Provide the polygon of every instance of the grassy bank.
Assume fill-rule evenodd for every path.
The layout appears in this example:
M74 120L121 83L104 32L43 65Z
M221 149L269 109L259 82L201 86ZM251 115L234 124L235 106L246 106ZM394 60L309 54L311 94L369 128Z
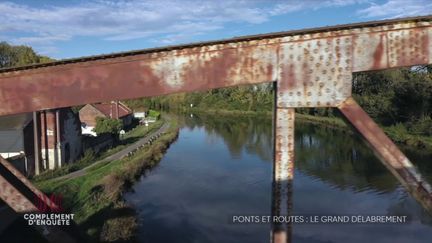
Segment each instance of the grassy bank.
M135 128L129 131L120 138L120 142L115 146L104 151L96 155L92 150L86 150L82 158L74 163L68 164L58 169L54 170L48 170L31 179L34 181L42 181L50 179L56 177L62 176L81 169L86 167L95 162L103 159L122 150L128 146L134 143L148 134L150 134L156 131L164 124L164 120L159 120L146 127L142 125Z
M432 151L432 137L411 134L401 125L394 125L396 126L385 127L381 127L384 131L394 142L402 145L407 146L412 149L419 149L431 153ZM299 121L312 123L320 125L324 125L331 128L341 130L348 133L353 133L353 129L341 118L337 117L331 117L315 116L304 114L296 113L296 119ZM259 112L249 111L227 110L212 110L190 109L191 112L211 114L228 115L248 115L253 116L257 115L272 116L272 112Z
M272 114L272 112L266 111L258 112L260 111L251 111L233 110L213 109L203 109L193 108L183 112L188 113L204 113L208 114L225 115L246 115L253 116L260 115L271 116Z
M400 124L395 126L385 127L381 126L381 127L388 137L392 139L396 143L416 149L420 149L428 152L432 152L432 137L416 135L408 133L405 127ZM344 120L338 117L326 117L316 116L301 114L296 114L296 118L302 121L304 121L322 125L323 124L327 126L332 128L341 129L348 132L354 132L350 125L347 125Z
M122 198L122 194L134 183L139 179L143 171L154 166L158 163L169 146L178 137L178 130L176 122L172 121L169 130L150 145L147 145L130 156L120 160L109 162L99 164L87 170L87 173L83 176L62 181L48 180L36 182L37 186L46 193L54 193L63 195L64 208L75 214L75 220L83 231L87 233L90 241L133 241L134 232L136 228L136 219L134 210L125 203Z

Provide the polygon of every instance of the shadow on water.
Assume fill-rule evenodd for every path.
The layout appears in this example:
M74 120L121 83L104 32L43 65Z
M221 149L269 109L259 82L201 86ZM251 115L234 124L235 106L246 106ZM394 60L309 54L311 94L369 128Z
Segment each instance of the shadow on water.
M272 156L272 120L265 117L241 116L195 115L191 116L179 116L182 126L178 141L170 148L160 164L136 185L133 192L126 195L126 199L137 209L140 224L138 239L143 242L269 242L271 224L232 224L232 215L270 215L271 203ZM295 172L293 186L293 214L340 215L407 215L410 223L402 224L320 224L312 225L308 224L292 225L292 242L429 242L432 231L432 219L409 195L364 144L361 139L342 132L319 126L297 122L296 127L296 137ZM424 176L430 181L432 177L431 154L419 153L408 151L407 155L411 158Z

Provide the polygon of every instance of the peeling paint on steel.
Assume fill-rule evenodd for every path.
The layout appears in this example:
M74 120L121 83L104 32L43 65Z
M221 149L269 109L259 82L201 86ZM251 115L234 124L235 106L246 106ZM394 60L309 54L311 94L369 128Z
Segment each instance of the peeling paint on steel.
M0 70L0 115L14 114L40 110L113 100L155 96L181 92L187 92L240 85L277 81L281 87L277 102L279 107L321 107L336 106L351 95L351 72L381 69L430 63L432 38L430 38L432 17L422 17L415 19L405 19L398 21L379 22L362 25L351 25L237 38L219 41L161 48L62 61L51 64L43 64L21 69Z
M25 197L9 182L1 175L0 176L0 198L7 204L16 212L21 213L30 212L34 212L38 209Z
M275 144L274 142L275 149L273 171L273 186L272 209L272 216L286 216L292 214L292 184L294 173L294 116L295 112L294 109L276 108L275 111L275 124L274 128ZM272 224L272 242L278 243L279 242L286 242L286 239L291 237L290 234L290 225L285 223L281 224Z
M361 70L377 70L389 67L388 66L387 45L387 35L384 33L372 33L368 34L362 34L354 36L353 66L353 72Z
M279 60L278 95L277 102L278 107L323 107L336 106L351 95L352 72L351 71L351 51L352 45L351 37L343 37L339 38L333 38L313 40L293 43L282 44Z
M388 32L388 45L389 67L391 68L396 67L418 65L423 64L428 64L429 60L429 45L430 43L428 29L426 28L419 28L417 29L408 29L404 30L392 31Z

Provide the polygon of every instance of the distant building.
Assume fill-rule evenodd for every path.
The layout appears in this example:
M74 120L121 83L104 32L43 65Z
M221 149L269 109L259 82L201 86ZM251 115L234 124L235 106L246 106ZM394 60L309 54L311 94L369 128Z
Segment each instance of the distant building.
M134 113L133 113L135 118L137 118L141 119L146 117L146 112L142 111L134 111Z
M82 134L87 134L91 135L96 136L96 134L93 130L96 125L96 118L99 117L117 119L121 119L124 128L132 124L133 118L133 114L131 109L121 102L111 102L109 103L87 104L79 111L79 115L81 122L81 126Z
M59 109L43 111L37 112L37 117L36 122L34 122L32 113L27 113L23 114L0 117L0 152L2 156L10 161L23 173L29 175L36 174L44 170L58 168L67 163L75 161L82 155L81 132L79 118L70 108L63 108ZM39 165L37 170L36 166L37 161ZM35 131L35 123L37 128L37 133ZM39 150L35 154L35 148ZM35 138L36 133L37 139Z

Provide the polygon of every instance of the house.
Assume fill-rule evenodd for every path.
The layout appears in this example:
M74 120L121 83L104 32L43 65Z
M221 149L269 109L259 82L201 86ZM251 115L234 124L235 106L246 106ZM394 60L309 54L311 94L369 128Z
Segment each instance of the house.
M81 157L82 153L82 139L80 126L80 122L78 114L74 113L71 108L61 108L59 109L42 111L38 112L39 122L38 127L40 126L38 132L40 132L40 141L42 169L50 169L50 170L62 167L62 165L75 161Z
M3 158L7 159L13 164L22 172L27 175L39 174L43 170L60 168L65 164L72 162L81 157L82 151L80 122L78 116L69 108L60 108L62 109L48 110L33 113L29 113L0 117L0 152Z
M116 101L107 103L88 104L81 108L79 112L79 116L81 121L81 126L82 134L87 134L91 135L96 136L96 134L93 130L96 125L96 118L99 117L115 119L119 119L123 122L123 127L127 127L131 125L133 121L133 114L131 109L127 107L124 103Z
M4 158L10 161L20 171L25 174L34 162L33 130L32 113L27 113L25 114L13 115L0 117L0 155Z

